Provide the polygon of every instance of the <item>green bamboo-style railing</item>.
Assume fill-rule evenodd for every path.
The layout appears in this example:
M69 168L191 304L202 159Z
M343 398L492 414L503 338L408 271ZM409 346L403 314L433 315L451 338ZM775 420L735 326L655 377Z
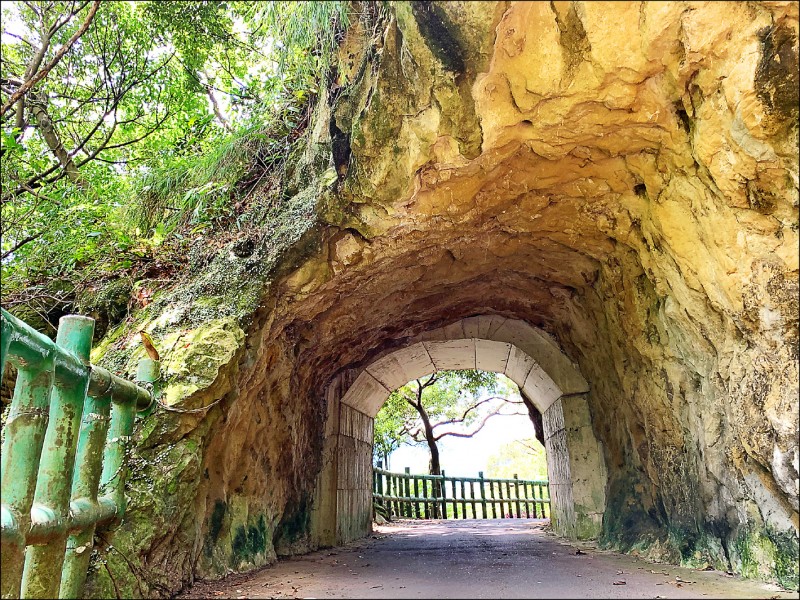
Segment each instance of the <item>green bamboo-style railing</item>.
M147 411L153 404L152 392L89 362L95 320L74 314L61 318L55 343L2 309L0 345L0 375L4 374L7 359L18 371L10 410L2 432L2 457L0 464L2 542L0 592L3 598L80 598L85 581L96 528L118 521L126 509L124 487L127 470L125 458L137 411ZM139 363L136 380L151 388L159 377L159 362L145 358Z
M373 471L373 498L376 503L398 518L429 519L550 518L550 498L548 481L542 480L531 480L519 479L515 474L514 479L484 478L482 471L477 478L461 477L449 477L444 473L438 476L411 474L407 467L404 473L394 473L374 466Z

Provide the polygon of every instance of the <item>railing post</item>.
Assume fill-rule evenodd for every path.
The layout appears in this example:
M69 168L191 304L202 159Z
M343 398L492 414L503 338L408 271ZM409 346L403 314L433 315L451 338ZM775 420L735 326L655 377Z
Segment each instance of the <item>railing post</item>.
M465 483L463 479L459 480L460 486L461 507L462 513L462 519L467 519L467 505L466 494Z
M1 470L4 510L2 517L4 530L14 530L13 541L2 544L0 590L2 598L19 598L25 555L25 536L30 524L30 511L33 500L40 456L46 428L48 423L48 410L53 374L53 364L51 360L43 364L19 369L10 410L4 430ZM4 331L3 345L6 350L10 336Z
M488 514L486 502L485 486L484 475L483 471L479 471L478 476L480 480L480 489L481 501L482 515L483 519L488 519Z
M447 520L447 512L446 475L445 470L441 470L441 475L442 479L440 483L440 490L442 501L442 518Z
M124 484L128 469L125 460L125 455L132 431L137 407L133 402L120 402L111 389L111 395L99 400L88 396L84 410L83 425L78 443L78 454L72 487L72 500L87 503L99 508L103 502L116 519L120 519L125 512L126 504ZM68 539L59 598L80 598L88 569L96 523L92 524L83 530L72 535ZM159 378L159 362L145 357L138 365L136 382L152 384ZM102 481L105 496L99 500L97 493ZM113 416L109 420L112 404Z
M414 511L414 516L417 520L421 518L421 512L419 498L419 480L415 475L413 479L414 496L417 500L413 503Z
M531 518L530 513L530 508L528 490L528 482L523 480L522 487L525 509L526 518Z
M73 476L71 497L73 502L87 502L94 508L98 507L97 496L103 461L103 450L109 425L111 399L88 396L84 408ZM96 525L93 523L84 529L69 536L67 543L66 554L62 574L59 598L79 598L87 573Z
M405 466L404 471L406 475L403 481L404 496L407 498L410 497L410 468ZM403 513L407 518L411 518L412 515L411 502L410 500L404 500L403 504L404 508Z
M125 466L125 459L129 446L136 410L136 406L131 403L115 402L112 396L111 420L104 455L103 466L100 483L100 491L102 495L100 502L108 505L112 503L116 510L116 519L121 518L126 510L126 500L124 492L124 486L127 473ZM142 383L152 383L159 378L159 362L149 359L142 359L139 364L136 375L136 381Z
M519 498L519 486L518 475L514 473L513 477L515 481L514 483L515 489L515 497L516 513L516 518L521 518L521 508Z
M451 502L453 510L453 518L458 520L459 512L458 514L457 489L457 485L456 478L451 479L452 497L452 502Z
M56 344L75 355L86 364L87 369L79 375L72 373L60 378L57 372L50 405L50 420L45 435L31 515L32 522L46 522L54 517L64 529L43 545L27 547L21 594L26 598L56 598L59 591L62 567L64 561L67 536L65 527L69 517L69 504L77 438L84 402L89 381L89 359L95 322L87 317L69 315L61 318L57 335Z
M475 497L474 482L470 479L469 484L472 513L472 518L477 520L477 513Z

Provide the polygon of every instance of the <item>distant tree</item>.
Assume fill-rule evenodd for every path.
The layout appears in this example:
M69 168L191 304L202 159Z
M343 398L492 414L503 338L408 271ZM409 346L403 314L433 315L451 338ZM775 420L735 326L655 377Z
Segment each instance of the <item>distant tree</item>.
M488 458L486 473L487 477L502 478L510 478L516 475L524 479L547 479L547 468L545 448L533 437L520 440L515 440L505 444Z
M373 454L374 462L381 461L387 471L390 467L390 457L393 452L403 445L408 436L404 431L407 410L408 406L403 402L387 402L381 410L374 421L374 435Z
M441 475L441 464L438 443L444 436L470 438L483 429L489 419L497 415L528 414L517 409L522 409L522 402L512 385L504 379L500 380L496 374L476 370L440 371L429 376L412 381L392 393L376 418L375 433L375 446L382 457L404 444L426 445L430 453L429 474Z

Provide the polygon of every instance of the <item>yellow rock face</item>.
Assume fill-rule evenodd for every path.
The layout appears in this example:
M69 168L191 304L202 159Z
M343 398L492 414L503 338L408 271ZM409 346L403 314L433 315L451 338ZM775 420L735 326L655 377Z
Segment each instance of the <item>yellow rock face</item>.
M477 314L497 314L526 321L551 333L589 383L592 426L604 449L609 479L603 535L625 548L650 535L661 556L707 561L749 573L748 539L768 540L776 556L796 557L798 517L798 4L787 2L481 2L397 3L380 27L354 26L343 46L340 96L331 106L319 109L312 143L329 144L330 120L348 136L351 152L345 179L330 186L332 201L321 208L320 243L300 261L282 264L282 277L271 282L247 332L246 348L228 368L226 415L209 430L205 458L206 475L197 500L208 516L196 543L206 543L215 503L243 497L248 520L265 514L268 532L295 550L303 546L303 531L281 538L304 517L291 511L309 505L321 458L326 386L337 374L364 367L378 353L424 331ZM214 549L199 561L205 572L225 572ZM667 529L690 541L691 553L668 543ZM776 562L754 570L783 577Z
M318 390L339 370L362 366L378 351L420 331L475 314L494 313L526 320L551 332L590 382L593 426L605 449L610 481L605 533L625 546L633 535L671 525L724 563L720 543L737 556L736 539L750 529L783 531L796 538L798 521L797 295L798 291L797 5L792 3L514 2L483 8L477 26L473 3L434 3L424 14L400 3L395 18L376 44L379 68L367 78L359 108L349 175L342 190L352 198L344 219L331 218L331 242L315 260L331 264L313 292L295 288L292 277L279 291L268 338L293 345L299 390ZM280 329L289 323L302 324L289 340ZM473 156L467 141L479 136L481 150ZM461 53L458 60L440 56L455 49ZM436 36L427 20L436 19Z

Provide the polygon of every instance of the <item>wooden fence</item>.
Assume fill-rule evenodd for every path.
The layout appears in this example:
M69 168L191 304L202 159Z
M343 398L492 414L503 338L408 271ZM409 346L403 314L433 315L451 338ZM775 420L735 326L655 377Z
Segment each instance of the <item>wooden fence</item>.
M395 473L373 467L373 498L376 503L398 518L433 519L550 518L550 499L548 481L519 479L515 474L514 479L484 479L482 471L477 478L438 476L410 474L409 468L405 468L405 473Z

